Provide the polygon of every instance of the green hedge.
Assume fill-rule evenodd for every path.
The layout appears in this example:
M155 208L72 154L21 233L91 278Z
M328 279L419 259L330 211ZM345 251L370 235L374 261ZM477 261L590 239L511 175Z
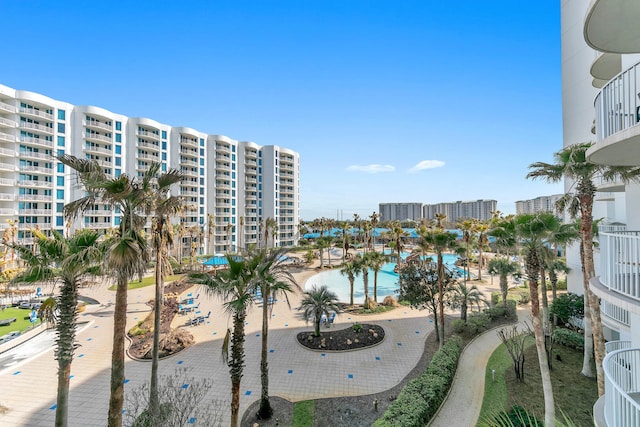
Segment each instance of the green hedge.
M528 288L512 288L508 290L507 297L507 301L513 301L517 304L522 305L528 303L530 300L530 292ZM502 303L502 293L499 291L495 291L491 293L491 301L493 305L498 305Z
M462 346L462 340L457 336L452 336L433 357L427 370L419 377L409 382L403 389L396 400L390 405L382 417L374 423L374 427L406 427L426 425L437 411L445 397L453 380Z
M584 335L569 329L561 328L556 328L553 333L555 342L562 345L580 350L584 348Z

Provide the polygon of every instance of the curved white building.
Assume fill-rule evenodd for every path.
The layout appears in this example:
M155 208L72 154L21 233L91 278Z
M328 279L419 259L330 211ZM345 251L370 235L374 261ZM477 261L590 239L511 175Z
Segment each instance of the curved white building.
M76 106L35 93L16 90L0 84L0 231L9 227L15 230L17 241L28 245L32 240L30 230L35 227L47 231L53 229L67 233L79 228L107 229L120 225L120 214L107 204L99 203L74 223L66 223L62 211L65 203L83 196L84 190L71 180L71 173L55 160L55 156L65 153L97 161L108 175L116 177L123 173L139 177L154 163L161 163L161 170L178 169L186 176L175 192L185 197L188 207L177 221L182 231L182 248L185 255L194 252L198 254L225 252L262 244L260 226L268 218L276 218L277 230L269 245L292 246L297 244L299 215L299 154L291 150L274 146L263 147L251 142L240 142L222 135L212 135L187 127L173 127L148 118L131 118L93 106Z
M596 142L587 153L590 161L601 164L640 166L640 49L640 2L627 0L568 0L561 2L562 28L562 49L564 146L591 141ZM593 217L606 219L606 223L600 228L599 247L596 251L596 276L590 283L591 288L601 299L602 318L608 353L603 365L605 373L605 394L594 407L594 419L597 426L637 426L640 421L640 292L640 233L631 230L640 230L640 184L606 183L599 182ZM568 262L573 271L568 280L569 290L580 293L582 286L578 251L574 248L568 252ZM566 189L572 183L565 183Z

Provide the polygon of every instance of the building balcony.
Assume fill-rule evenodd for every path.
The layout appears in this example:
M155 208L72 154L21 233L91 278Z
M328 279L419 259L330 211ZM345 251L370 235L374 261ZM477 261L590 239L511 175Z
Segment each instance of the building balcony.
M229 153L231 153L231 149L229 145L216 144L215 148L216 152Z
M193 147L198 148L198 146L199 146L197 141L189 139L180 139L180 144L185 147Z
M591 66L590 73L597 80L607 82L622 71L621 60L621 55L619 54L596 52L596 57Z
M219 170L227 171L231 170L231 165L227 163L224 163L216 162L216 169Z
M22 129L26 129L44 132L53 135L53 128L39 124L27 122L25 121L21 121L19 122L18 123L18 127Z
M21 136L20 138L20 142L36 145L47 147L53 147L53 141L47 140L43 138L39 138L26 136ZM11 137L14 138L9 142L15 142L15 137ZM2 134L0 134L0 140L2 140Z
M0 163L0 171L15 171L16 169L15 165L13 164L4 163ZM22 171L22 166L21 169Z
M83 125L89 128L99 129L104 130L106 130L110 132L113 130L113 126L109 124L105 123L95 120L83 120Z
M0 201L11 201L15 200L15 194L11 193L5 193L1 192L0 195Z
M85 228L94 229L106 229L111 228L113 227L111 223L101 222L95 222L91 223L86 223L84 224Z
M181 196L196 197L198 196L198 192L196 191L183 189L180 193Z
M607 318L627 327L630 326L629 317L629 311L622 308L602 298L601 303L601 313L603 318Z
M640 98L637 93L637 89L640 85L640 63L620 73L605 85L597 95L595 101L596 125L596 142L587 152L588 160L598 164L628 166L634 166L640 164L640 126L636 126L640 120Z
M26 150L21 150L18 156L22 159L36 159L47 160L51 161L54 160L54 156L52 154L48 154ZM15 152L12 150L7 150L10 151L15 155ZM6 153L7 156L10 156L9 153ZM0 152L0 154L6 154L1 152ZM4 150L6 149L1 149Z
M198 166L198 162L196 160L190 159L181 159L180 161L180 165L187 166L191 166L196 167Z
M609 427L628 427L637 426L640 418L640 348L628 348L631 344L627 341L608 343L607 350L611 349L603 360L603 368L605 380L605 394L598 401L594 407L594 419L597 425L603 425Z
M633 1L607 0L591 0L586 15L583 31L586 43L595 50L603 52L627 54L640 52L640 27L636 24L640 18L640 3Z
M18 212L19 215L46 216L51 216L52 214L52 210L50 209L19 209Z
M36 180L31 180L23 179L25 180L20 180L16 181L16 182L18 186L27 187L48 188L52 188L52 182Z
M87 216L111 216L114 212L110 210L98 209L94 209L96 210L87 210L84 215Z
M193 177L197 177L199 172L191 170L187 169L181 169L180 171L184 176Z
M0 209L0 216L15 216L16 212L16 210L12 209Z
M600 250L600 276L591 279L590 286L593 292L604 300L632 313L640 315L640 232L630 231L620 231L618 232L601 232L598 237Z
M92 140L101 141L109 143L113 143L113 138L111 137L95 133L86 133L82 136L87 140Z
M199 157L199 155L198 151L194 149L190 149L182 147L181 147L179 151L181 155L183 155L191 157L195 157L195 158Z
M0 133L0 141L9 142L13 143L16 142L16 137L13 135L1 132Z
M3 111L11 113L15 113L16 111L16 110L15 106L13 106L4 102L1 102L0 100L0 111Z
M31 116L38 117L50 120L53 120L54 118L53 114L47 112L43 110L27 107L20 107L19 112L22 114L26 114Z
M33 194L24 194L18 196L18 201L44 201L48 202L52 201L52 196Z
M18 167L21 172L37 173L40 174L52 175L54 169L50 168L41 167L37 166L22 165ZM0 164L0 171L2 168L2 164Z
M158 144L154 144L149 142L143 141L139 141L137 145L140 148L144 148L150 150L156 151L160 151L160 147Z
M160 140L160 135L149 131L143 130L138 129L136 132L136 135L143 137L147 137L158 141Z
M11 179L1 178L0 181L0 186L11 186L11 187L15 186L16 183L17 182Z
M11 128L15 128L17 124L16 123L15 121L2 117L0 117L0 127Z
M102 154L111 155L113 154L113 151L110 149L94 146L89 145L91 146L85 147L84 151L90 153L98 153Z

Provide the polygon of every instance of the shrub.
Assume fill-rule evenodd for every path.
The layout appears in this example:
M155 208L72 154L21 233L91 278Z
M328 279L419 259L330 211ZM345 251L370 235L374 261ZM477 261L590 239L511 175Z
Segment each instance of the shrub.
M483 310L483 312L487 314L492 321L503 317L506 318L510 318L515 317L516 313L516 301L508 299L506 308L500 303L493 307Z
M357 322L352 325L353 332L357 333L361 331L362 331L363 327L360 323Z
M462 345L461 339L457 336L452 336L433 357L428 369L419 377L409 382L403 389L396 400L391 404L381 418L374 423L374 427L411 426L426 425L438 409L444 399L454 377Z
M584 348L584 338L583 334L574 331L569 329L562 328L558 328L554 330L554 341L562 345L580 350Z
M557 316L559 321L563 324L568 324L571 317L584 318L584 301L583 296L572 293L568 293L566 294L558 295L556 299L552 303L550 309L550 314Z
M567 290L567 283L566 279L558 280L558 281L556 285L556 290Z
M507 294L507 302L512 301L519 305L525 304L530 301L530 296L528 288L510 288ZM502 304L502 295L500 291L496 291L491 293L491 301L493 305L498 305Z
M473 336L474 336L487 329L490 323L490 317L485 313L475 313L468 317L467 328L468 332Z
M451 324L452 329L453 329L456 334L461 334L465 331L466 327L466 322L461 319L455 319Z

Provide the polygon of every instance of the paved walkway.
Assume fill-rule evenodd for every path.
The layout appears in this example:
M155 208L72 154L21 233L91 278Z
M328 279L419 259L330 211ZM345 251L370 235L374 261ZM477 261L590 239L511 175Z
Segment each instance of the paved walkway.
M379 316L357 316L358 322L371 322L383 325L387 334L383 343L375 347L343 354L312 352L297 343L295 337L299 331L312 329L302 319L299 311L290 308L281 300L273 306L269 339L270 394L295 401L335 396L350 396L380 392L396 385L416 364L422 353L426 337L433 329L432 324L426 321L426 313L402 307ZM78 334L79 347L72 365L70 397L70 426L104 426L107 414L115 293L102 286L83 290L82 294L98 300L100 304L89 307L80 317L80 321L92 321L91 325ZM0 414L0 426L44 426L54 424L57 377L57 364L52 350L16 365L0 374L0 404L9 409L5 414ZM221 341L231 323L219 300L201 294L201 315L212 311L210 320L202 325L188 328L196 337L197 345L160 362L160 374L170 374L179 369L186 369L189 376L214 380L206 399L222 402L222 425L228 424L229 417L230 381L227 366L221 361ZM257 306L247 316L245 349L246 363L241 388L241 413L260 396L260 378L259 374L261 311ZM127 329L146 317L151 309L145 303L153 297L153 286L129 292ZM125 393L130 396L133 390L149 380L150 363L128 360L125 367L126 379ZM356 317L344 314L337 317L335 327L339 328L354 324ZM300 295L291 298L291 307L299 307ZM313 271L302 274L301 285ZM184 322L187 317L177 317L176 323Z
M485 376L488 360L494 351L501 343L497 333L497 329L493 329L484 333L471 342L465 349L460 359L454 380L449 395L438 413L431 421L430 427L473 426L477 424L484 396ZM524 327L524 322L529 321L530 311L518 309L519 328Z

